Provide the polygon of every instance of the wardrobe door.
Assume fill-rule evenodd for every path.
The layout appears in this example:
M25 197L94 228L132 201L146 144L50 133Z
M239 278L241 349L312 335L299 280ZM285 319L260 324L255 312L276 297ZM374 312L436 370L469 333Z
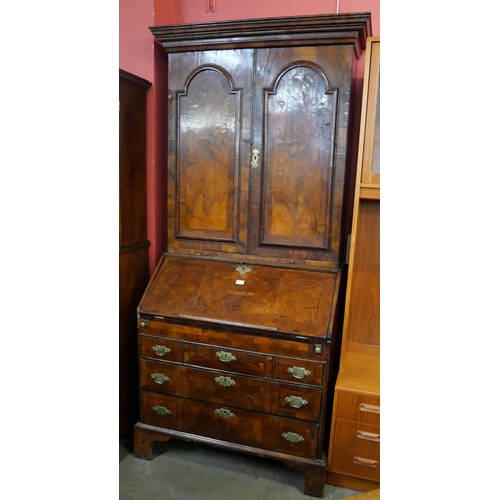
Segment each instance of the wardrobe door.
M338 262L341 212L345 172L351 77L352 45L273 48L256 50L255 130L254 134L251 196L252 216L251 253L293 260L310 259Z
M236 50L206 51L169 54L169 125L168 129L169 151L168 159L169 185L168 199L169 235L169 252L181 253L228 252L246 253L247 238L248 174L250 158L250 127L252 92L253 50Z

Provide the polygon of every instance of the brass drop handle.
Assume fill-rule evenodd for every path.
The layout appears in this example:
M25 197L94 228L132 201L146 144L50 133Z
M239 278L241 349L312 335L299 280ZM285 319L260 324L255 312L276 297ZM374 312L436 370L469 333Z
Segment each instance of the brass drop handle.
M286 398L285 396L285 401L291 406L295 408L300 408L304 405L308 404L307 400L306 400L299 396L287 396Z
M380 434L371 433L363 431L357 431L356 433L356 437L360 439L370 440L371 441L380 442Z
M234 380L229 377L223 376L219 376L215 378L215 381L222 386L227 387L229 387L235 385L236 383Z
M169 381L169 378L166 376L162 374L158 373L152 373L150 376L156 383L161 385Z
M286 432L282 434L282 437L286 439L288 441L293 443L297 443L305 440L304 439L304 438L298 434L296 433L290 432Z
M215 413L225 419L232 418L236 417L234 416L236 415L229 410L221 408L215 410Z
M167 415L171 414L171 411L166 408L167 407L159 406L157 405L152 408L157 414L162 415Z
M256 168L258 167L259 157L259 150L257 149L253 149L252 153L253 153L251 164L252 168Z
M372 460L358 457L353 457L353 461L356 465L360 465L370 467L376 468L378 466L378 462L376 460Z
M231 354L231 353L223 351L219 351L215 353L215 354L221 362L231 362L236 360L236 357Z
M380 414L380 406L371 405L367 404L360 404L359 409L364 412Z
M294 367L289 367L287 370L293 377L298 379L302 379L307 376L311 373L306 369L302 367L298 367L292 366Z
M153 347L152 345L152 350L159 356L163 356L171 352L171 350L167 347L160 345L154 345Z

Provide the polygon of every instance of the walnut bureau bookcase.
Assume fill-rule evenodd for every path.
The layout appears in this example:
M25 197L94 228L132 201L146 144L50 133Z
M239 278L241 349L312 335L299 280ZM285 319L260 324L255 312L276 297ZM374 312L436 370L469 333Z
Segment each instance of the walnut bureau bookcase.
M135 425L134 452L137 457L152 459L152 442L178 438L279 460L304 474L305 494L322 498L326 479L326 435L328 430L329 382L333 375L334 343L343 257L346 240L346 206L355 194L348 187L348 139L351 122L351 88L357 60L371 34L370 13L151 27L151 31L168 55L168 238L168 249L162 256L138 306L140 421Z
M335 386L334 401L328 460L327 483L366 491L380 488L380 254L380 37L369 37L367 44L361 116L361 123L351 243L340 366Z

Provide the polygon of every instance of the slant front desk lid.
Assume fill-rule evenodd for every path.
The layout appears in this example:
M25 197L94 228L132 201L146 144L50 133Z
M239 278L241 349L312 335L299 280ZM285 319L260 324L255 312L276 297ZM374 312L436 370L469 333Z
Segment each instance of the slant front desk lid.
M138 308L139 317L219 326L258 332L299 335L311 339L330 338L333 320L332 313L337 298L339 271L305 270L232 262L172 257L165 254L160 261Z

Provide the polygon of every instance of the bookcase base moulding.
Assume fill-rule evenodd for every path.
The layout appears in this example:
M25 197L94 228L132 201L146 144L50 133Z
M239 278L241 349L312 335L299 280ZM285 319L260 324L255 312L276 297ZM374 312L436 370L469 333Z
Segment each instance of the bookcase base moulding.
M326 482L327 446L333 388L339 357L341 291L345 288L343 268L349 223L349 207L354 197L354 180L349 178L350 164L348 141L351 126L352 87L357 61L371 30L369 13L223 22L150 28L168 56L168 176L167 195L168 247L158 263L137 309L140 400L140 420L134 427L134 456L151 460L153 442L176 438L278 460L304 474L305 494L322 498Z

